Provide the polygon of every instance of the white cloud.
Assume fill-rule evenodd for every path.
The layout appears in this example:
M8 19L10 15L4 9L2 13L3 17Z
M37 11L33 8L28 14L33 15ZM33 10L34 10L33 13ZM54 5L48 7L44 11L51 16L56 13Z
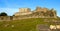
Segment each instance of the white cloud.
M9 15L12 15L16 12L18 12L18 9L16 8L0 8L0 14L1 12L5 12Z

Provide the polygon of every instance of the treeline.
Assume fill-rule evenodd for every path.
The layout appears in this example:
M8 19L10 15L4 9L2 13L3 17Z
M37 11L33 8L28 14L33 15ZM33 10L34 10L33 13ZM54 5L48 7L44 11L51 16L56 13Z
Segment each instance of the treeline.
M2 13L1 11L0 16L8 16L7 13L3 12Z

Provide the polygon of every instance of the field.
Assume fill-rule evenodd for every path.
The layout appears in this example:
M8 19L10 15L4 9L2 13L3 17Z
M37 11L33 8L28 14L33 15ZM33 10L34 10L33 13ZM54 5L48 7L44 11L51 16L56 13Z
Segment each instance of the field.
M47 24L50 25L50 23L43 22L45 20L45 18L30 18L31 19L15 20L15 21L3 21L3 22L0 22L0 31L37 31L37 29L36 29L36 25L38 25L38 24ZM48 18L49 21L51 18ZM46 18L47 19L47 18ZM53 18L52 19L53 19Z

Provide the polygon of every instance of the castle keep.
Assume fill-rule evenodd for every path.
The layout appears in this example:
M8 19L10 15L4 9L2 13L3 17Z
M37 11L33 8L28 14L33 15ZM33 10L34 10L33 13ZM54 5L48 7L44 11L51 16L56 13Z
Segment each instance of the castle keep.
M15 16L26 15L30 14L31 13L31 9L29 8L19 8L19 12L15 13Z
M57 18L57 14L55 10L54 9L50 9L38 7L36 7L36 9L32 11L31 10L30 8L19 8L19 12L17 12L13 15L15 16L5 16L7 17L0 16L0 19L1 21L4 20L2 21L6 20L4 21L8 20L17 20L30 18ZM11 19L11 18L12 18L13 19Z

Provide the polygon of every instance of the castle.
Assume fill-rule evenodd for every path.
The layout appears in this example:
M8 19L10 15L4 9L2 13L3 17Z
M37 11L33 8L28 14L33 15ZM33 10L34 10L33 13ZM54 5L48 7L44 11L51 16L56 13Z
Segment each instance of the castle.
M55 10L54 9L50 9L38 7L36 7L36 9L32 11L31 10L30 8L19 8L19 12L17 12L13 15L15 16L4 16L6 17L0 16L0 21L8 21L9 19L9 21L13 20L17 20L29 18L57 18L57 14Z
M19 16L23 15L21 16L26 15L30 15L35 16L39 16L44 17L42 16L47 17L45 16L49 17L53 17L56 18L57 14L56 16L56 11L53 9L50 10L46 8L36 7L36 9L32 11L31 10L30 8L19 8L19 12L15 13L14 16Z

